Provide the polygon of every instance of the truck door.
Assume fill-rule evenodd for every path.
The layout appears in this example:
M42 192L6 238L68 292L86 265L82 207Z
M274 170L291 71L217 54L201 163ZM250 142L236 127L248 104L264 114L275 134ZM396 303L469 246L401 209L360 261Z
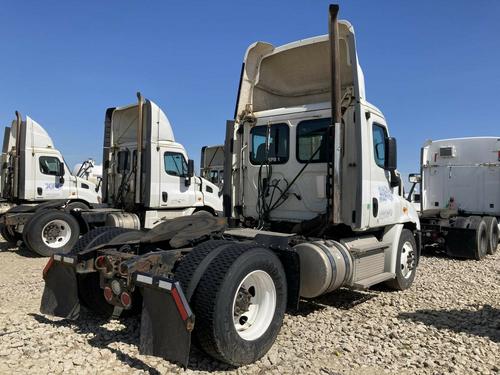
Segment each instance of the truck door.
M63 183L61 183L60 179L57 175L61 163L65 163L58 156L54 155L35 155L35 189L34 196L36 200L61 199L66 199L71 197L74 182L68 170L66 170Z
M160 206L171 208L193 207L196 201L195 194L195 182L193 177L191 184L186 185L187 177L187 163L186 156L180 150L174 149L161 148L160 157Z
M370 150L370 158L371 180L370 184L371 204L370 227L382 226L393 223L396 216L395 208L398 203L390 185L390 172L384 169L385 165L386 141L388 136L387 127L383 118L373 114L372 113L368 122L369 130L368 134L370 134L372 139Z

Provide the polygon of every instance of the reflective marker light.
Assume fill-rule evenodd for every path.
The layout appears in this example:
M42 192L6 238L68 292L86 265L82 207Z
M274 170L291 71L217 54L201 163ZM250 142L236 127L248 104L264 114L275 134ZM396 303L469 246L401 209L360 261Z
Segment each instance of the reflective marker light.
M104 289L104 296L106 300L106 301L110 302L111 301L113 297L113 293L110 287L106 286Z

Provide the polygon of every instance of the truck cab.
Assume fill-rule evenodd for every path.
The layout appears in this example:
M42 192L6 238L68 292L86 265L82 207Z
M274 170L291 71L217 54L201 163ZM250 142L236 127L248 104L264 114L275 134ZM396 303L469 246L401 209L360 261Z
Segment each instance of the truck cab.
M204 210L213 214L222 213L222 203L218 193L219 189L216 185L203 178L194 175L193 161L189 159L184 146L176 141L170 122L164 112L153 102L139 96L139 103L123 107L107 109L105 128L103 190L103 202L114 208L122 208L130 212L143 211L143 227L150 228L164 220L175 217L190 215L197 210Z
M58 199L77 200L83 201L89 204L98 204L99 198L95 184L85 179L72 175L60 151L56 149L51 138L42 126L28 116L23 121L20 114L16 112L17 117L10 127L5 128L2 158L2 198L13 203L35 203Z
M396 153L395 140L389 136L388 126L382 112L366 100L363 74L357 58L353 28L347 21L339 21L339 49L341 122L332 130L332 108L330 100L331 72L329 66L329 39L327 35L302 40L278 47L260 41L249 47L246 54L234 128L232 166L231 186L232 216L249 225L279 224L283 230L284 223L303 223L317 219L327 214L328 206L335 212L335 223L347 226L354 232L374 230L400 223L408 223L418 229L418 217L414 209L402 196L401 182L395 167ZM328 140L330 129L333 133L330 148ZM332 187L336 187L336 193L332 194ZM300 227L292 226L295 232Z
M200 176L206 179L215 184L221 188L223 186L224 178L224 145L217 145L215 146L206 146L202 147L201 152L200 165Z

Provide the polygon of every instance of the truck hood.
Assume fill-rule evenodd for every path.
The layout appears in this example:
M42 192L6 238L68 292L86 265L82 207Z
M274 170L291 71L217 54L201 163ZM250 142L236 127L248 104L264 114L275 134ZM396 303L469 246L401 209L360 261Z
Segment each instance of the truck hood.
M237 118L246 113L286 107L298 106L329 101L331 89L330 56L329 40L328 34L290 43L283 46L277 47L265 42L256 42L249 47L245 56L237 108ZM340 53L340 71L342 95L351 87L354 98L358 99L365 99L364 77L357 58L355 46L354 29L348 21L339 21Z

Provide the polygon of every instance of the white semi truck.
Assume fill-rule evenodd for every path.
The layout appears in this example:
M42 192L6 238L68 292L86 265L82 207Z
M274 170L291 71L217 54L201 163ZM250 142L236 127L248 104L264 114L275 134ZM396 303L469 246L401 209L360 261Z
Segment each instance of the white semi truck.
M24 121L20 113L16 111L16 118L9 127L5 128L1 163L2 207L2 213L11 216L25 210L35 210L39 203L65 200L69 209L76 208L88 208L100 202L99 187L82 174L72 175L61 153L55 146L50 136L42 126L28 116ZM7 241L14 242L21 239L24 223L7 224L2 217L0 227L0 232ZM88 164L88 160L84 164Z
M71 250L81 235L98 226L108 226L139 229L144 228L151 228L162 222L176 217L190 215L196 212L204 212L216 215L222 211L222 203L217 186L206 180L193 175L193 161L189 160L186 151L182 145L176 142L170 122L163 111L154 103L138 94L138 103L118 108L111 108L106 111L103 155L102 204L98 205L73 207L73 203L64 196L37 206L20 205L3 215L1 219L4 225L18 230L22 235L25 245L31 250L43 256L49 256L57 252L64 253ZM52 179L58 183L70 172L61 168L54 169Z
M217 145L215 146L206 146L202 147L201 151L200 166L200 175L218 186L222 188L224 177L223 169L224 169L224 145Z
M409 288L414 280L419 257L419 220L416 210L401 194L401 182L396 171L396 141L389 136L387 123L382 113L366 100L363 76L357 57L353 27L346 21L337 21L338 6L330 6L330 35L314 37L277 47L261 42L252 44L245 55L234 121L228 121L224 149L224 210L228 226L219 218L195 216L171 220L145 232L101 228L83 236L70 254L55 254L44 269L45 287L41 305L42 313L76 319L83 304L97 313L109 315L142 309L140 351L187 365L193 333L200 348L216 359L237 366L256 361L270 349L281 327L285 311L296 309L300 298L313 298L343 287L363 290L381 282L397 290Z
M418 206L422 228L423 245L446 253L451 256L480 260L487 254L492 254L496 251L499 239L500 197L500 137L472 137L427 141L421 151L421 173L409 175L409 180L413 184L408 197ZM416 186L420 186L420 194L414 194Z

